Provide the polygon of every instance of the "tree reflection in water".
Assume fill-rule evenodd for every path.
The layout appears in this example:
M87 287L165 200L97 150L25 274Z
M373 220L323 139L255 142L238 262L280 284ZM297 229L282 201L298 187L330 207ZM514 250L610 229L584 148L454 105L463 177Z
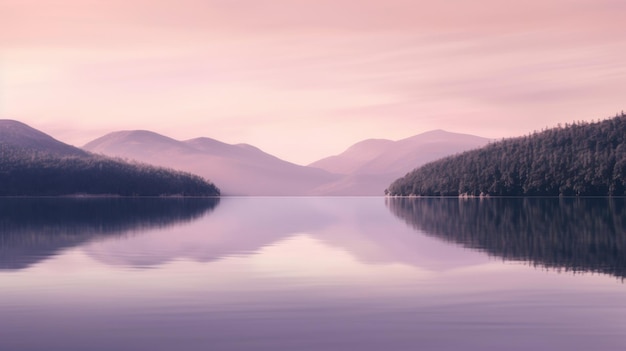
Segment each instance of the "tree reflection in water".
M553 269L578 272L598 272L626 278L626 199L620 198L496 198L474 199L442 198L387 198L386 203L391 212L414 228L432 236L470 248L484 251L491 255L510 260L518 260Z
M137 230L162 227L192 220L213 210L219 202L219 198L5 198L0 200L0 269L21 269L47 258L66 248L72 247L102 237L116 235L124 235Z

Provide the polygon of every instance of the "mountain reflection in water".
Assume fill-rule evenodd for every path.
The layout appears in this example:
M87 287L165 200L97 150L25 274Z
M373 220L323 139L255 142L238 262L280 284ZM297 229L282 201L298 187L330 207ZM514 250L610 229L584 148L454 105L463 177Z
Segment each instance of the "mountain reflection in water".
M5 198L0 200L0 269L22 269L54 255L63 249L79 245L101 237L125 235L130 232L152 228L164 227L198 218L215 208L220 198Z
M108 351L113 350L257 351L282 350L314 351L443 350L519 351L536 350L626 350L624 284L608 274L562 274L494 259L481 251L568 269L605 271L620 276L623 246L617 233L623 226L623 208L615 202L561 202L554 200L463 201L446 199L401 200L379 198L275 197L226 197L218 200L120 200L89 201L56 199L16 206L3 204L2 227L0 259L3 267L26 267L0 271L0 350ZM392 213L396 213L421 230L416 230Z
M610 274L622 278L626 277L626 198L496 198L482 199L430 198L388 198L386 203L391 212L425 234L474 249L478 249L507 260L518 260L553 269L578 272L583 271Z

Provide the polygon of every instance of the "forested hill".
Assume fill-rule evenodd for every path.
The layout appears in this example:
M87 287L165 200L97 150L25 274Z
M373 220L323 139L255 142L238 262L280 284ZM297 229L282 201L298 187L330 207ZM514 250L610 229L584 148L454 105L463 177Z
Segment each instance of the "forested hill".
M219 189L199 176L157 167L94 155L60 142L47 135L16 121L0 120L0 196L48 196L71 195L157 196L170 195L193 196L219 196Z
M50 136L19 121L4 119L0 119L0 146L16 148L25 152L42 153L52 154L58 156L87 156L88 153L80 149L57 140Z
M385 193L394 196L485 196L626 196L626 116L623 112L613 118L593 123L577 123L547 130L523 137L508 139L493 143L481 148L432 162L414 170L391 184Z

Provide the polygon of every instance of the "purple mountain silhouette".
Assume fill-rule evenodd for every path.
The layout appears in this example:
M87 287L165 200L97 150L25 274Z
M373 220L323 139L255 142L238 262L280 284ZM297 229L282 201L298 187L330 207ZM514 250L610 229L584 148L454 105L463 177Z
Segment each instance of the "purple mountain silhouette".
M326 184L314 190L319 195L382 195L385 188L394 180L417 167L440 158L486 145L490 139L465 134L453 133L441 130L434 130L396 141L381 139L370 139L355 144L339 155L324 158L309 165L331 172L345 174L342 178L334 182Z
M338 155L325 158L304 167L278 158L248 144L229 144L205 137L182 141L177 140L149 131L136 130L110 133L87 144L83 148L88 151L150 163L191 172L209 179L219 187L224 195L283 196L312 195L346 195L353 196L382 195L385 188L394 180L418 166L433 160L487 144L489 139L463 134L453 133L437 130L396 141L381 139L370 139L357 143Z
M198 138L185 141L179 141L156 133L145 131L123 131L108 134L85 145L84 149L92 152L136 160L191 172L209 179L219 187L224 195L284 196L289 195L309 195L311 190L329 182L337 180L340 176L317 168L301 166L277 158L255 147L245 144L232 145L208 138Z
M0 119L0 146L16 148L32 152L36 152L52 154L56 156L85 156L89 155L85 151L57 140L52 137L21 122L13 120L4 119Z

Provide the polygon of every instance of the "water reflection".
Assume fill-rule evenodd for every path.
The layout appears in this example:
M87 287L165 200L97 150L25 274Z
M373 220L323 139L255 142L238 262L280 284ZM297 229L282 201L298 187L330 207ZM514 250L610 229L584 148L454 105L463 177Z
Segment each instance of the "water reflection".
M605 273L624 278L626 274L626 212L625 199L524 198L506 199L397 198L385 200L390 211L413 227L429 235L460 244L470 248L483 250L490 254L509 260L524 260L536 265L570 271L585 271Z
M0 331L0 350L283 350L626 350L623 284L603 275L552 274L518 264L504 264L477 250L450 243L426 230L416 231L391 213L382 198L223 198L218 207L211 203L186 205L167 204L147 215L138 215L146 206L110 203L104 207L119 207L115 212L128 219L117 224L110 216L84 222L89 211L72 207L85 215L52 215L58 205L39 211L39 219L31 223L25 213L36 204L21 211L2 217L3 228L12 228L13 237L4 248L23 249L23 257L33 256L40 246L20 243L18 234L51 242L42 255L49 255L65 245L74 247L28 269L0 273ZM464 217L460 224L470 225L468 217L479 217L485 208L470 210L456 200L458 208L453 212L440 202L386 204L414 224L434 215L433 228L448 228ZM529 217L529 211L536 215L563 216L560 209L530 211L500 203L485 214L487 223L500 216L499 228L511 229L510 216ZM579 209L590 212L593 219L601 207ZM74 243L65 238L73 235L78 238ZM469 231L481 232L480 224Z
M219 202L218 198L79 198L0 198L0 269L21 269L47 258L66 248L82 244L101 237L118 236L137 230L163 227L192 220L201 216L212 210Z
M304 235L327 246L347 252L358 261L368 264L403 264L435 271L441 271L488 261L483 255L470 252L429 237L417 235L387 211L381 198L225 198L211 216L168 230L152 231L119 240L97 241L81 247L82 251L99 262L114 266L144 268L182 259L198 262L213 262L230 257L251 255L280 244L292 238Z
M210 216L165 230L145 231L141 234L119 240L101 241L82 246L82 250L95 260L112 266L141 267L157 266L178 259L186 259L198 262L213 262L227 257L247 255L256 252L281 240L302 232L317 232L337 221L337 214L317 199L287 198L224 198L217 209Z
M327 246L343 250L364 264L405 264L435 273L488 262L487 256L466 248L478 249L509 260L520 260L547 267L575 271L591 271L626 277L626 209L623 199L385 199L388 212L381 198L229 198L222 200L217 210L218 199L0 199L0 269L22 269L58 253L62 249L80 246L82 251L94 260L111 266L132 267L154 267L180 258L200 262L211 262L234 256L249 255L287 240L304 234ZM398 218L427 235L418 235ZM460 243L464 246L450 245L444 241Z

